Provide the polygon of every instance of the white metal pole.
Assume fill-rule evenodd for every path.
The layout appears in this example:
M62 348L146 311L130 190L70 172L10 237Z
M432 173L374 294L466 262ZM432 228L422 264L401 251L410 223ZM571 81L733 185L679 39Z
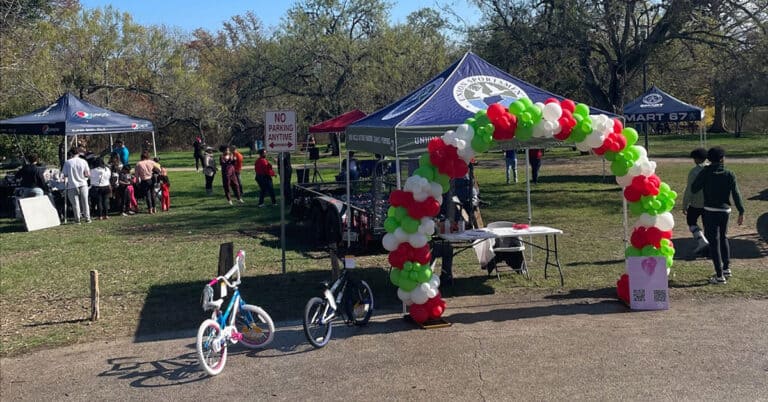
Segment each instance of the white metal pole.
M281 251L282 273L286 275L286 262L285 251L286 247L285 240L286 236L285 231L285 191L286 169L284 162L284 153L280 151L279 156L278 165L280 169L280 179L281 215L280 223L281 229Z
M152 143L153 147L154 157L157 157L157 152L156 148L155 135L154 131L152 131Z
M351 244L351 238L350 240L351 230L352 213L351 206L351 199L350 176L350 152L347 148L346 156L346 198L347 230L347 247L349 248Z

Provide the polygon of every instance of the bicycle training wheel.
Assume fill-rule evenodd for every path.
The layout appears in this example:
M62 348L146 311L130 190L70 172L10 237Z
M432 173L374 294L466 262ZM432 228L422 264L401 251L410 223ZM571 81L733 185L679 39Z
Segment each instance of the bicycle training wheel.
M318 297L314 297L308 301L305 307L303 321L304 332L308 340L314 347L321 348L327 344L331 337L332 325L330 320L324 324L322 322L324 313L327 305L327 301Z
M361 326L367 324L372 315L374 307L374 298L370 287L365 281L362 280L354 282L354 286L349 287L346 297L347 299L345 304L346 308L346 312L348 319L352 321L354 325Z
M223 369L226 363L227 357L227 345L226 341L216 344L215 340L221 336L221 329L218 323L212 319L208 319L203 322L199 328L196 340L196 348L199 363L208 374L213 376L219 374Z
M243 336L240 342L245 346L252 349L264 347L273 340L275 327L272 318L262 308L255 306L245 304L238 310L235 321L235 325L237 329Z

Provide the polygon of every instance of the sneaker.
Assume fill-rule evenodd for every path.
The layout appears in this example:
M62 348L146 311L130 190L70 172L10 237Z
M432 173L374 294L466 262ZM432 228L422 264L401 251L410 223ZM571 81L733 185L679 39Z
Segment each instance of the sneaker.
M91 218L87 218L89 219L86 219L86 223L92 223L92 222Z
M243 201L245 200L241 199L236 200L238 201L238 203L242 204L245 202Z
M258 204L258 208L264 208L265 206L265 204Z
M727 278L732 276L732 273L730 269L723 269L723 276Z
M230 199L228 202L229 205L233 205L233 203Z
M709 278L709 283L711 284L715 284L719 285L726 284L727 282L725 278L726 277L721 277L713 276Z
M128 216L128 213L124 212L120 214L123 216Z

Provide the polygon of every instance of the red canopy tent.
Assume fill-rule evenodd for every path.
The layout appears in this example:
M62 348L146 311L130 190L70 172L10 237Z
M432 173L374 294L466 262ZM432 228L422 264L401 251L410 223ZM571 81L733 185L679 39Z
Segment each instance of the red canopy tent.
M353 110L330 119L309 127L309 133L332 133L343 132L347 126L361 119L367 115L358 109Z

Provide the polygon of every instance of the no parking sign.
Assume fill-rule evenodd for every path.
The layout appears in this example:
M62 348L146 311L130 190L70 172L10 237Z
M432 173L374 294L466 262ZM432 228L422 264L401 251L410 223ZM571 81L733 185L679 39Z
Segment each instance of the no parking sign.
M265 147L268 151L281 152L288 152L296 150L296 115L294 110L279 110L277 111L267 111L265 117Z

